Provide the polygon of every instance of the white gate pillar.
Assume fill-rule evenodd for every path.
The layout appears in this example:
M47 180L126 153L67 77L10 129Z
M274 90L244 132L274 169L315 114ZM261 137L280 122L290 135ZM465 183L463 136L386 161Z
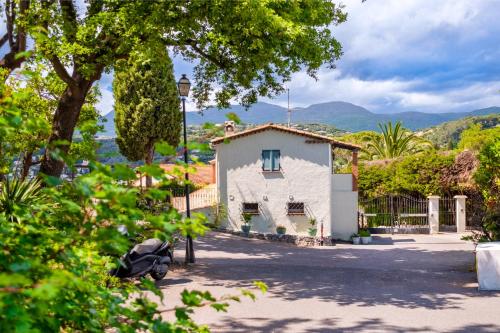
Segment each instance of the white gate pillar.
M456 195L455 197L454 195L455 203L456 223L457 233L462 233L466 231L466 200L467 196L463 195Z
M440 197L438 196L430 195L432 196L428 196L428 212L429 228L430 234L435 234L439 232L439 201Z

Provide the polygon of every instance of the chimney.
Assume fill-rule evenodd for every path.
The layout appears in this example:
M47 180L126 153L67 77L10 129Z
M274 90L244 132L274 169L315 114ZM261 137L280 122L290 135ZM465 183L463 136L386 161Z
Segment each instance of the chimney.
M224 135L227 136L235 133L236 132L236 128L235 123L234 121L225 121L224 124Z
M209 161L209 163L211 166L211 184L216 184L216 159Z

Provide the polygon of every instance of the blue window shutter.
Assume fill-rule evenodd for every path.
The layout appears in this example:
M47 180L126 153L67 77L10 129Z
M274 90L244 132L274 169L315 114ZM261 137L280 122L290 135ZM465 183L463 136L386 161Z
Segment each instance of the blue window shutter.
M263 163L262 167L264 171L271 171L272 169L271 170L272 165L271 164L271 151L269 150L263 150L262 153L262 159Z
M272 153L272 170L275 171L279 171L280 169L280 151L278 150L273 150Z

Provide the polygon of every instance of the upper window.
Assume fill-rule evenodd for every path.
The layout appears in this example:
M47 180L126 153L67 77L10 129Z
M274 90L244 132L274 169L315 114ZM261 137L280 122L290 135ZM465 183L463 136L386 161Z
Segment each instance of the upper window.
M263 171L280 171L280 150L263 150L262 153L262 159L263 163L262 167Z

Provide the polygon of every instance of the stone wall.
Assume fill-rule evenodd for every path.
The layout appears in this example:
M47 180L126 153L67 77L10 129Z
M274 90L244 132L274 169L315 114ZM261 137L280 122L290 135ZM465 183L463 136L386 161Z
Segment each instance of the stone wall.
M217 229L216 231L230 234L235 235L242 237L248 238L252 238L270 241L287 243L303 247L321 246L321 237L315 237L299 235L281 235L269 233L261 233L251 232L247 235L240 231L225 229ZM323 237L323 246L330 246L334 245L334 240L330 237Z

